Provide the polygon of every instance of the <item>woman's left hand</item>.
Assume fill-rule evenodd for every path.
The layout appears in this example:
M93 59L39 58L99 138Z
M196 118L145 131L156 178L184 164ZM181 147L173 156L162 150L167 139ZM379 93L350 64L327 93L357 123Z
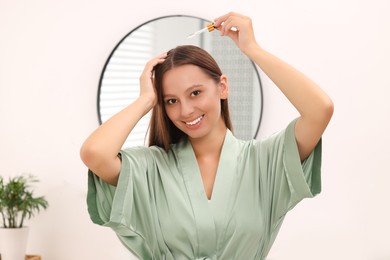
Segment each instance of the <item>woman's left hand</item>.
M228 36L234 41L241 51L247 55L275 84L295 107L301 115L295 125L295 136L301 161L305 160L317 145L331 118L333 113L333 103L326 93L322 90L311 80L306 76L291 66L275 56L261 48L257 43L255 39L251 18L237 13L231 12L215 19L214 26L220 31L222 36ZM231 30L235 28L238 30Z
M228 36L234 41L241 51L247 54L252 48L258 46L254 35L251 18L234 12L229 13L214 19L214 25L216 29L220 31L221 36Z

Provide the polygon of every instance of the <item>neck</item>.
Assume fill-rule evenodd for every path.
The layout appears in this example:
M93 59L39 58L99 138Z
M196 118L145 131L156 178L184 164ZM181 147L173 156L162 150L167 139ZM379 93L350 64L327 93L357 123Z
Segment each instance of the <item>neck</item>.
M215 127L215 128L211 133L204 137L195 139L190 139L191 144L193 148L195 155L197 158L202 157L209 155L219 155L221 151L224 141L226 134L227 129L225 124L223 123Z

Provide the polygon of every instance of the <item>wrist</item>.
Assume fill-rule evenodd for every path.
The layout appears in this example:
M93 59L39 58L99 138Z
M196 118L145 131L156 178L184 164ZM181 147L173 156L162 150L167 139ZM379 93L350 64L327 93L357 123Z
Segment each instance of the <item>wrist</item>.
M144 109L144 114L148 113L152 108L156 105L157 101L156 97L154 97L146 95L142 95L138 97L137 102L141 104Z
M256 42L252 44L247 46L243 51L245 55L246 55L251 59L254 57L252 56L258 55L260 53L264 52L264 51Z

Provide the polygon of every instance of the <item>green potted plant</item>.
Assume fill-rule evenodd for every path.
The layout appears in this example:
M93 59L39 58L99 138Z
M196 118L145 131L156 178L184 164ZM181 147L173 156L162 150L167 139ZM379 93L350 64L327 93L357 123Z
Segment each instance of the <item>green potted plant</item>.
M28 232L29 228L25 226L25 220L32 218L35 214L48 207L48 202L43 196L39 197L34 196L31 184L38 182L38 181L33 175L20 175L22 176L10 177L8 183L4 183L4 178L0 175L0 211L2 223L2 227L0 229L0 246L1 260L24 260L26 251Z

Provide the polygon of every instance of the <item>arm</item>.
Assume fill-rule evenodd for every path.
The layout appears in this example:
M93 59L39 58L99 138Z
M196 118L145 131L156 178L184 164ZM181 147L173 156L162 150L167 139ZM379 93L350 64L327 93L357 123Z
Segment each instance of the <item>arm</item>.
M164 61L166 54L164 53L148 62L140 78L140 97L124 109L113 116L94 131L86 140L81 147L80 154L81 158L85 165L103 180L112 185L116 185L118 180L121 164L118 154L126 139L140 119L153 108L157 101L157 98L153 86L152 77L152 73L154 66Z
M257 43L253 32L252 23L250 18L236 13L230 13L215 19L215 25L223 36L229 36L246 55L259 66L264 73L270 78L300 113L300 117L297 121L295 127L295 135L298 146L299 154L302 161L308 157L320 139L328 124L333 114L333 101L316 84L303 74L275 56L262 49ZM237 27L237 32L229 29L233 27Z

